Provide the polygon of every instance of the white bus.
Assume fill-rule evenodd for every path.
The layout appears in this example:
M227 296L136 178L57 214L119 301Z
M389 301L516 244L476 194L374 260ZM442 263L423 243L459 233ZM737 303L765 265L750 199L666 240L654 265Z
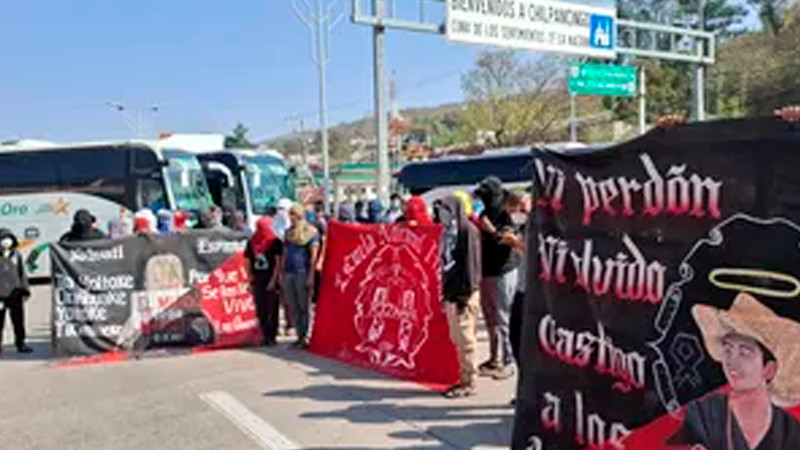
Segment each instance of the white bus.
M289 184L289 174L285 160L281 154L273 150L224 149L197 153L197 157L201 162L212 197L217 205L227 212L238 211L243 213L251 229L254 229L256 220L267 213L270 208L275 206L278 200L285 197L290 199Z
M98 226L106 233L110 221L143 208L181 210L196 213L209 207L213 204L200 164L194 154L179 150L162 148L155 142L133 141L29 146L0 146L0 227L11 229L18 237L31 277L48 277L50 273L48 245L70 229L74 213L80 209L87 209L97 218Z

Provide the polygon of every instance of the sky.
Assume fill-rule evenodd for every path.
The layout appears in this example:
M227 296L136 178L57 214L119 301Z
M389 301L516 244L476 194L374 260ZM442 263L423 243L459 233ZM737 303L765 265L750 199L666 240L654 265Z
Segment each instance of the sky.
M291 131L287 116L302 116L308 129L317 126L318 93L316 67L310 62L310 33L293 11L289 0L0 0L0 53L4 64L0 73L0 139L40 139L63 142L129 138L134 135L122 114L107 105L107 101L124 105L129 114L142 116L149 132L229 132L238 122L245 123L255 141ZM442 36L389 30L386 39L387 73L396 73L399 107L431 106L462 99L460 75L469 69L481 48L450 43ZM372 58L372 29L349 22L350 0L338 0L338 9L347 13L332 32L328 70L328 103L332 125L368 115L373 107ZM411 19L416 16L418 0L397 0L398 14ZM443 6L428 2L427 17L442 17ZM148 110L158 104L157 114Z

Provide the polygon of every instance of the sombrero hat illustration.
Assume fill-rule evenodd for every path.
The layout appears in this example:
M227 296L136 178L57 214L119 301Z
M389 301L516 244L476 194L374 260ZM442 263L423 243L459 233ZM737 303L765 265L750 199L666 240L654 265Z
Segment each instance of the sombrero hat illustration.
M751 295L746 293L739 293L729 310L723 310L707 305L695 305L692 309L692 314L701 331L707 351L714 360L723 362L723 338L728 335L735 334L755 339L772 353L777 361L777 372L769 386L774 402L781 406L788 406L800 403L800 344L800 323L777 315Z

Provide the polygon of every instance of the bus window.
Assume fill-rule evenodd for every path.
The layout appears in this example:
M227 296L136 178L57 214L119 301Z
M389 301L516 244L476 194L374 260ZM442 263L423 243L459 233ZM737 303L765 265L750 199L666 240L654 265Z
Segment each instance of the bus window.
M108 199L121 204L125 202L125 187L127 172L127 152L114 148L99 148L97 149L74 150L68 153L56 152L48 152L53 158L58 168L60 186L67 191L84 193Z
M136 196L137 209L148 208L156 212L160 209L167 208L166 196L164 190L162 181L160 179L146 178L137 179L137 198Z
M182 210L196 212L202 211L212 206L213 202L207 186L201 165L193 154L174 150L165 150L164 154L168 162L167 173L167 179L174 198L176 208Z
M252 210L255 215L265 215L270 207L275 205L280 198L288 196L288 188L287 183L288 173L284 164L280 161L271 158L259 157L258 156L245 158L244 172L248 189L252 204Z

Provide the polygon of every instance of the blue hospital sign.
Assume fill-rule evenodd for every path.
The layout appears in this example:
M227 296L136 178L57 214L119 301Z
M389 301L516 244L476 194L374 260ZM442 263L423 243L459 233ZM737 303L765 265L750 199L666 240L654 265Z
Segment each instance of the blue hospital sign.
M614 49L614 18L610 16L592 14L590 17L590 44L593 48L606 49Z

